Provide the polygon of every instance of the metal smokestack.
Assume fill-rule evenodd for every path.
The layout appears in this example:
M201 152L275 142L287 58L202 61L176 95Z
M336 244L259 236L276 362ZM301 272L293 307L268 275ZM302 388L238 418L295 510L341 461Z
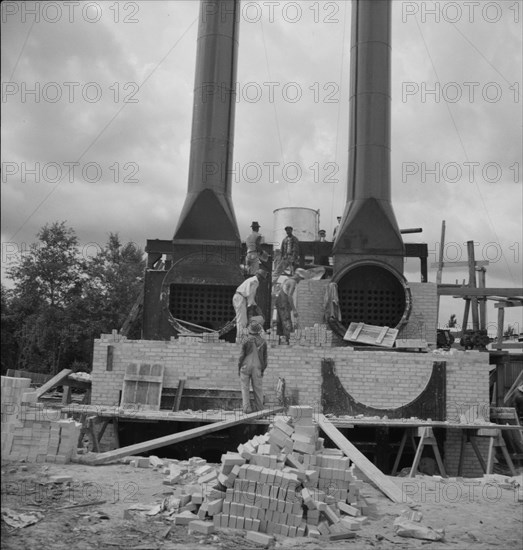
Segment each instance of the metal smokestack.
M214 241L236 241L239 246L240 238L231 197L231 174L234 134L235 101L239 24L239 0L203 0L200 6L194 98L188 186L188 191L174 236L174 241L188 239Z
M350 116L349 161L347 204L333 250L335 275L354 262L369 259L385 262L402 274L403 268L404 246L391 203L391 179L390 156L391 126L390 121L391 99L391 0L353 0L351 43Z
M390 121L391 103L391 18L392 0L353 0L351 43L350 125L348 187L346 207L333 249L334 262L333 279L338 284L339 300L343 326L347 326L352 322L361 322L380 326L399 327L409 318L411 301L410 292L403 276L404 246L391 203L391 174L390 159L391 125Z

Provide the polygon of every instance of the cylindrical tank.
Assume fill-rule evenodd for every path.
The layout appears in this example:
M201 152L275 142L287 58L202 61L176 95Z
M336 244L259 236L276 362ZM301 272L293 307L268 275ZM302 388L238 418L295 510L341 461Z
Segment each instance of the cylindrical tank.
M293 235L297 237L299 241L313 241L318 239L319 223L319 219L320 211L308 208L294 207L288 207L286 208L280 208L273 211L274 219L272 242L274 245L275 249L279 249L282 241L286 236L285 227L289 226L293 227Z

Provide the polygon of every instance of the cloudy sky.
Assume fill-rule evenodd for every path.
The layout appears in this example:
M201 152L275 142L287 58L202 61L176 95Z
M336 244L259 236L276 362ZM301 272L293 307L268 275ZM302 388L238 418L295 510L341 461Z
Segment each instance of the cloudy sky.
M171 239L186 194L199 1L101 2L2 2L2 262L31 242L44 223L64 220L75 229L83 245L106 242L108 232L119 232L122 239L144 246L147 238ZM400 228L423 227L422 235L405 235L406 242L428 242L431 262L436 261L442 220L446 220L446 261L466 260L466 241L475 240L476 260L489 260L487 286L522 287L522 47L522 1L472 2L393 1L392 98L392 203ZM268 240L272 238L274 209L292 206L320 210L320 225L330 235L346 201L350 29L351 1L242 1L234 156L233 201L241 234L247 236L252 219L259 221ZM464 303L445 297L439 322L444 323L453 311L461 319ZM419 281L418 261L410 258L406 264L406 278ZM445 270L443 282L463 281L467 270ZM507 321L522 325L520 308L507 313ZM497 317L491 308L488 320L494 324ZM435 281L435 269L430 269L429 280ZM274 174L267 167L276 162Z

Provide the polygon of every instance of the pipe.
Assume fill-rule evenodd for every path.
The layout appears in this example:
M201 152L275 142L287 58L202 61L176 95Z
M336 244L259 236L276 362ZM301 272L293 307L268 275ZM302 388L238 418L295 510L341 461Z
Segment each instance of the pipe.
M188 191L173 240L185 239L241 242L232 201L231 189L234 130L239 23L239 0L202 0L200 6L193 108L193 114L188 183Z

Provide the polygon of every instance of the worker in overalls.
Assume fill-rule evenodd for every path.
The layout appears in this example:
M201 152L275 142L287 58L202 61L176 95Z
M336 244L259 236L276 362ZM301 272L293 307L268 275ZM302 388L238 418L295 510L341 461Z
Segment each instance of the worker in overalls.
M238 365L242 397L242 409L245 414L253 412L250 401L250 385L252 385L254 396L254 411L259 411L263 409L263 374L267 367L267 342L261 337L262 326L254 320L248 324L248 336L243 340L241 352Z

